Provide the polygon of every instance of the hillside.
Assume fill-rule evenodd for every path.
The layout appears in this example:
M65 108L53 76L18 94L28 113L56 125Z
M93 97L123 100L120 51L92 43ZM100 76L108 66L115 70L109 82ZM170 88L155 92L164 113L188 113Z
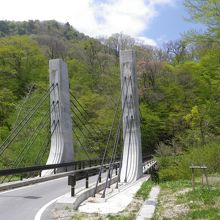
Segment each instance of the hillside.
M0 109L0 142L5 139L14 125L15 121L21 119L25 109L37 100L48 87L48 59L63 58L68 65L71 91L87 109L92 118L86 123L97 125L102 131L102 135L98 134L88 140L82 137L82 141L85 145L104 146L112 120L116 98L120 93L119 69L118 60L118 44L122 49L133 48L137 51L137 65L139 85L141 121L142 125L142 142L144 154L149 153L156 153L161 159L161 167L164 167L162 178L181 178L188 175L183 172L191 161L211 165L210 161L216 160L215 166L212 166L214 172L219 171L218 158L220 154L219 144L220 128L220 119L219 115L220 109L220 44L212 39L220 39L210 30L208 41L200 40L203 35L195 37L189 34L179 41L167 43L163 49L150 47L142 44L138 44L128 36L120 34L116 34L107 39L93 39L80 33L68 24L62 24L56 21L36 21L20 22L0 21ZM21 145L24 139L20 138L12 149L8 149L1 165L6 166L12 163L19 150L19 141ZM26 160L25 164L32 164L38 148L36 147ZM197 156L203 154L205 148L207 150L206 155L210 154L210 159ZM39 116L43 114L48 106L45 106ZM84 153L76 159L86 158ZM182 163L181 172L176 169ZM28 135L28 130L23 136ZM32 127L36 124L37 118ZM187 155L187 160L183 155Z

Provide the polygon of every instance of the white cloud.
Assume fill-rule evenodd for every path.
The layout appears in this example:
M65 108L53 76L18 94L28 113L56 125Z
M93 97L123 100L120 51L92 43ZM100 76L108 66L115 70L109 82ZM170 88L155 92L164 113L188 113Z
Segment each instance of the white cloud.
M114 33L122 32L136 38L142 39L145 42L155 45L155 41L143 36L143 32L149 28L151 20L157 16L157 5L171 5L177 0L101 0L61 0L21 0L17 1L11 0L6 1L2 0L1 5L1 9L0 20L26 20L33 19L45 20L54 19L63 22L68 22L81 32L93 37L102 36L109 36Z

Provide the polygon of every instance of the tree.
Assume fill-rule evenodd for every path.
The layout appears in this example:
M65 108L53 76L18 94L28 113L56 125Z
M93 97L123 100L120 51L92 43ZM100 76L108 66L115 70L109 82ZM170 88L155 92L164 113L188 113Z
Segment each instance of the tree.
M185 6L189 13L190 17L193 21L199 22L204 24L207 25L207 26L209 30L209 34L211 34L219 43L220 37L220 1L218 0L185 0L184 3Z
M167 54L168 59L172 62L179 64L181 62L185 61L187 54L187 46L185 42L181 40L177 41L170 41L164 45L165 49L165 50Z
M132 49L135 44L135 39L131 37L128 35L126 35L121 33L117 33L115 34L114 34L108 38L107 43L108 47L114 50L117 57L118 55L119 57L119 50Z
M1 89L6 88L13 92L17 97L21 97L25 94L27 86L32 80L38 81L42 76L44 70L45 72L45 59L43 55L36 42L30 38L26 36L15 36L11 37L0 38L0 84Z
M45 35L46 36L40 36L36 37L36 39L40 45L44 48L45 52L45 53L49 59L53 59L60 58L64 59L65 58L67 53L67 49L65 44L63 40L53 36L49 36Z
M184 4L188 11L191 17L191 19L195 20L195 21L203 23L211 27L219 27L220 21L219 19L220 15L220 4L219 0L185 0L184 3Z

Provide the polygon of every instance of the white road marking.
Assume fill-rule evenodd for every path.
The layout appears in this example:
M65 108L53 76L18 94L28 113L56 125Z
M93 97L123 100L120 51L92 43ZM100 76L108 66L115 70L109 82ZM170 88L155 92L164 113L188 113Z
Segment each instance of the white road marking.
M40 209L35 216L34 220L40 220L43 213L50 205L60 198L64 196L63 195L61 196L60 196L52 200L46 204L42 207Z

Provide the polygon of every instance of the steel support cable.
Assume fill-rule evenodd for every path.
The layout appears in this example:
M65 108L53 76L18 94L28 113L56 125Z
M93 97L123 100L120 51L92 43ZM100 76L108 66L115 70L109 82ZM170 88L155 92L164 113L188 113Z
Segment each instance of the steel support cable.
M43 149L43 146L47 146L46 147L48 146L48 142L50 142L49 138L51 137L51 130L50 132L49 130L48 135L47 134L43 141L37 153L37 157L36 155L35 160L33 165L39 164L38 161L38 160Z
M45 126L48 121L49 120L45 120L42 126L37 128L39 129L37 132L34 138L26 150L26 151L23 156L22 156L20 160L16 166L17 167L21 164L23 160L26 156L34 142L35 142L37 137L39 133Z
M33 83L27 94L24 100L21 105L18 113L15 121L14 125L15 127L17 123L20 116L22 110L24 106L28 100L32 91L34 87L34 85Z
M82 109L86 114L88 117L89 119L90 117L90 116L88 112L76 98L72 93L70 90L70 94L77 103ZM103 131L97 126L96 125L97 130L103 135L104 135Z
M61 153L61 151L59 145L61 145L61 139L62 141L61 134L62 132L61 127L61 123L58 123L57 128L55 131L57 133L56 136L57 140L56 141L56 147L59 151L57 152ZM58 105L58 112L55 113L57 113L56 116L57 121L61 121L59 120L61 117L60 105ZM56 158L55 161L57 161Z
M33 135L31 137L30 136L28 140L22 148L22 149L17 157L18 158L14 161L14 165L19 159L19 158L24 151L26 147L27 147L29 142L30 142L32 138L36 133L37 131L37 135L38 134L40 130L39 129L43 122L44 122L44 125L48 120L49 119L45 120L46 116L49 116L50 112L50 108L43 116L37 126L33 132ZM54 108L53 108L51 112L53 112ZM53 104L54 103L50 104L53 105Z
M131 135L132 127L133 117L131 117L130 123L129 127L130 125L129 138L128 151L127 156L126 167L125 178L124 182L127 182L127 177L128 163L130 150L131 140Z
M131 79L131 87L132 91L131 89L132 93L133 105L134 108L135 99L134 101L134 94L135 96L133 89L133 87L134 89L133 84ZM139 115L141 122L143 119L142 114L140 109L140 105L138 108Z
M36 128L33 135L31 136L23 147L21 151L20 151L18 156L16 160L14 162L16 168L18 167L23 160L25 156L26 156L29 151L31 146L32 146L36 139L38 135L41 130L45 125L48 121L49 120L44 120L44 123L42 124L43 119ZM9 182L11 180L12 176L9 178ZM26 152L21 156L24 151ZM3 183L4 181L7 178L4 178ZM41 118L44 119L44 118L45 117ZM28 144L29 142L29 146Z
M108 186L112 185L111 184L111 181L113 172L113 168L114 167L111 165L115 163L115 159L118 147L118 143L120 139L121 131L121 126L120 126L118 135L116 144L116 148L114 152L112 162L110 166L111 170L110 168L110 178ZM127 125L126 126L127 128Z
M33 110L34 109L38 106L36 105L39 105L40 101L44 98L45 94L46 96L47 94L50 90L50 94L51 93L50 89L53 87L52 91L54 89L54 85L52 85L43 95L38 101L32 108L33 109L30 109L24 118L20 121L18 125L13 128L11 132L5 140L0 147L0 150L8 140L15 130L17 130L19 127L24 121Z
M86 118L82 112L81 112L77 106L78 105L74 105L76 104L71 100L70 99L71 102L80 114L85 121L88 122L88 117ZM95 127L90 124L86 124L89 126L95 131L95 133L99 135L99 133L97 132ZM76 113L75 112L75 114L76 114Z
M115 141L112 154L111 159L109 165L108 173L107 173L105 185L102 195L102 198L106 198L105 197L106 188L108 187L108 183L109 183L109 187L111 184L111 180L112 172L111 172L113 167L112 165L114 164L113 159L114 156L112 155L115 155L117 150L118 143L120 132L121 130L119 129L121 128L117 129L117 132ZM110 180L108 181L108 180L110 176ZM119 127L121 127L120 125Z
M130 96L131 100L130 102L132 106L134 114L135 113L137 114L137 112L135 112L135 99L134 98L136 94L134 94L134 87L131 79L131 90L132 94ZM132 143L135 145L133 146L137 146L137 140L136 136L133 136ZM135 120L135 114L133 116L133 126L135 122L136 124L137 122L137 120ZM140 108L138 108L139 113L142 118Z
M81 132L85 139L87 139L87 135L84 133L82 129L79 129L80 133ZM74 123L75 124L76 124L78 128L80 127L78 123L72 118L72 119ZM93 148L93 147L89 147L92 148L93 151L98 151ZM97 157L97 153L96 152L92 152L96 154Z
M113 155L112 155L113 157L112 164L109 165L110 174L109 187L111 184L111 182L113 170L111 166L115 161L116 151L117 153L117 148L120 137L119 135L120 135L121 128L124 112L125 104L127 100L127 95L126 98L124 102L123 109L122 113L121 111L120 121L118 126L118 130L117 134L118 136L116 140L117 140L116 145L116 150L115 150ZM126 124L123 140L124 140L126 135L128 124L128 119L130 116L130 108L128 108L128 116L126 116ZM123 153L123 149L122 148L121 157L119 173L119 177L117 181L119 181L120 177L121 169L122 157ZM105 195L105 192L104 191L105 191L107 186L109 185L107 184L106 184L102 197L106 196ZM106 182L108 182L108 179L106 179ZM107 176L107 177L109 176L109 172ZM127 104L128 106L128 103ZM117 184L118 186L118 183Z
M129 109L128 104L127 102L128 111L128 115L126 117L126 127L123 139L125 139L125 137L127 130L128 123L128 119L130 116L130 107ZM124 110L123 108L123 112L121 116L121 121L120 128L121 130L121 126L123 122L123 118ZM113 157L113 163L115 161L116 151ZM126 103L127 99L127 97L125 100ZM132 86L132 82L131 81L131 86ZM127 87L129 85L128 83ZM125 108L125 106L122 107ZM123 136L122 134L121 138ZM131 80L131 78L129 79ZM123 135L123 132L122 133Z
M48 145L49 138L51 138L51 137L53 133L53 131L51 134L51 127L50 129L51 123L50 121L50 123L48 135L43 139L45 140L43 140L38 152L34 162L34 164L36 164L40 155L41 151L43 148L43 146L46 146ZM54 104L55 102L53 101L51 105L53 106L52 111L51 109L50 114L54 111L59 102L57 101L55 105ZM47 143L46 145L45 145L46 141ZM53 123L51 124L54 124L54 120ZM53 130L54 132L54 129Z
M35 105L35 107L31 109L34 109L33 112L29 116L28 118L26 116L24 120L22 120L22 123L20 122L13 131L6 139L0 147L0 149L2 149L3 148L3 150L1 150L0 157L8 147L18 135L20 133L24 126L26 126L27 124L31 119L42 104L53 90L56 86L53 85L53 89L50 91L50 93L46 94L46 96L43 99L40 99L40 101L36 103L38 103L38 105ZM12 136L12 134L17 133L9 141L7 144L6 143L8 140ZM17 132L14 131L18 129L18 131ZM27 118L27 120L24 122L25 119ZM21 125L24 122L24 124L23 125ZM21 127L19 127L21 125ZM18 129L18 127L20 128Z
M127 94L126 94L122 109L120 116L119 122L118 123L116 136L113 148L113 150L109 166L108 173L106 177L106 181L102 196L103 199L105 196L106 189L108 184L108 178L110 174L111 170L112 162L113 164L113 159L115 156L118 144L121 127L122 122L125 108L125 106L127 99ZM127 87L128 89L128 84Z
M77 118L85 128L88 132L93 138L96 138L92 133L87 127L86 125L76 113L73 108L71 108L72 112Z
M51 139L50 139L53 135L56 129L59 122L59 119L56 123L54 122L53 121L54 127L50 135L50 137L45 148L44 149L42 156L40 158L39 163L42 161L45 154L48 146L51 141Z
M133 90L132 90L131 99L134 101L131 101L133 109L135 110L135 103L134 94ZM135 135L133 138L133 142L134 146L137 146L137 139ZM134 119L134 121L132 122L136 123L136 127L137 125L137 120L135 120L135 115L133 115ZM140 109L139 107L138 112L139 110L139 114L141 114ZM132 88L133 88L132 84L131 83Z
M50 131L47 133L50 135L46 136L44 143L45 142L47 141L46 146L45 144L44 150L41 156L39 161L38 162L39 154L35 160L34 164L36 165L37 163L40 164L43 159L44 156L48 147L50 142L51 142L51 138L57 126L58 122L57 120L56 124L54 120L52 124L55 124L52 132ZM34 177L36 175L34 174L32 175L30 175L30 177ZM43 147L43 144L42 145ZM40 154L40 151L39 152Z
M123 181L127 182L127 175L128 163L130 152L131 139L131 135L132 127L134 119L134 114L133 116L131 116L130 123L129 127L130 125L129 140L128 149L127 158L126 167L125 180ZM133 112L134 110L134 103L132 102L132 98L134 102L134 97L133 86L131 77L130 75L131 83L131 89L130 100L129 104L127 101L127 108L129 109L128 114L128 118L130 118L130 110L129 105L132 104L133 108Z
M110 138L111 138L114 126L117 113L119 109L119 105L121 96L119 96L118 99L115 112L114 114L114 118L113 119L111 128L109 134L106 146L104 151L104 155L103 155L101 164L98 176L96 183L95 189L94 192L94 196L95 196L97 189L98 183L102 170L103 166L107 151L109 143L110 143ZM125 82L126 81L126 77L125 76L122 87L122 91L123 91ZM128 85L126 89L126 95L128 92Z
M48 122L49 118L48 116L47 118L45 117L50 115L50 111L51 110L47 111L44 115L35 129L32 136L30 137L29 138L25 145L24 145L17 158L14 162L15 165L17 162L19 163L15 166L18 167L18 166L22 161L24 157L24 154L21 160L19 162L19 158L25 150L27 146L28 146L27 151L26 149L26 154L28 150L29 152L30 147L35 141L38 135L42 128L44 128L45 124ZM29 145L27 144L31 144Z
M74 114L75 114L81 123L81 125L85 125L84 126L88 132L91 136L91 137L95 138L97 137L94 137L92 133L86 126L79 117L74 111L72 108L71 109L73 113ZM78 124L72 116L72 119L74 123L75 124L76 124L78 128L80 128L79 122ZM83 135L85 138L86 140L87 138L87 134L86 136L82 129L79 129L80 131ZM93 147L93 150L94 151L97 151L95 150L94 149ZM95 152L96 156L97 156L97 155Z
M88 153L87 149L85 148L80 140L80 139L76 133L75 131L74 134L76 138L80 145L80 148L83 149L86 154L87 158L90 160L91 160Z
M122 167L123 153L123 148L121 153L120 160L120 165L118 175L116 186L117 189L118 187L118 183L120 180L121 171ZM128 124L128 119L126 116L127 121L126 119L126 126L123 138L123 140L125 140L126 132L127 134ZM112 177L113 176L110 176L110 182ZM122 147L124 146L123 144Z

